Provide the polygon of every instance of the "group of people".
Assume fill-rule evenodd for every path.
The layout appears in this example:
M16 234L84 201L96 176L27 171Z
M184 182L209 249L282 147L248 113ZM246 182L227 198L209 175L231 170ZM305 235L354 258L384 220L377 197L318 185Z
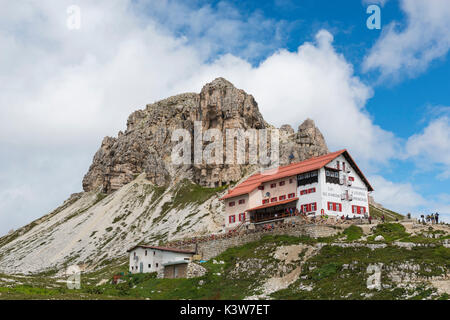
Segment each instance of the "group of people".
M423 215L423 214L419 217L421 217L421 221L419 218L419 222L425 223L438 224L439 222L439 215L437 212L433 214Z

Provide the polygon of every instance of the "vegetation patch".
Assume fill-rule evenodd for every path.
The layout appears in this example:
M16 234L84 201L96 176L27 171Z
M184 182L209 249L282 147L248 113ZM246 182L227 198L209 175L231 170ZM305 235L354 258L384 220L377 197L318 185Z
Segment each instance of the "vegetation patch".
M346 235L346 240L349 241L354 241L360 239L363 235L363 230L359 227L355 225L351 225L351 226L345 229L343 233L344 234Z

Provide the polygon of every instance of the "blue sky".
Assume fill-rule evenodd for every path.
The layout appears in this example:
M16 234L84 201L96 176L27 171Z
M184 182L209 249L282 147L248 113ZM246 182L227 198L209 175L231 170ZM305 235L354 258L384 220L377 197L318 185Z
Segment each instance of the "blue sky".
M450 218L450 64L448 56L450 45L450 10L446 1L394 0L329 1L325 0L216 1L136 0L82 1L28 1L19 3L1 0L0 34L0 147L6 151L0 162L0 234L21 226L57 207L72 193L81 191L81 182L104 135L115 136L119 130L124 130L128 115L148 103L177 93L190 91L199 92L203 84L221 75L254 96L265 119L278 126L287 122L295 128L307 117L312 118L324 134L330 149L348 148L375 188L375 199L387 207L404 213L439 212ZM377 3L381 9L381 30L368 30L366 7ZM75 4L81 12L80 29L67 28L68 8Z

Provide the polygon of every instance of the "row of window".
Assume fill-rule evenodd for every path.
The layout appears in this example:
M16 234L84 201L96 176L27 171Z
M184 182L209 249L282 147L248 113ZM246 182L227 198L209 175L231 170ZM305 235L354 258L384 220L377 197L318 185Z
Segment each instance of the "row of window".
M279 186L284 186L286 183L286 181L280 181L279 184L278 182ZM275 188L277 186L277 183L271 183L270 186L270 188ZM293 183L294 181L295 180L291 178L290 180L289 178L289 184ZM259 186L258 189L260 190L264 190L264 186Z
M231 223L235 223L236 221L236 219L235 215L230 215L229 217L229 221L230 225ZM245 221L245 213L240 213L238 216L239 221L242 222L240 221Z
M342 212L342 204L338 203L330 202L328 202L328 209L329 211L333 211Z
M309 172L301 174L298 175L298 179L300 180L307 179L315 177L319 176L318 175L318 171L312 171L310 172Z
M148 253L146 249L145 251L145 255L146 257ZM153 251L153 255L157 254L155 253L157 252ZM136 253L135 254L136 256Z
M134 270L138 270L138 266L132 266L131 269ZM159 264L157 263L156 262L155 267L158 268ZM151 264L148 264L148 268L151 268Z
M316 202L308 204L303 204L301 207L302 212L304 213L313 212L317 210L317 206Z
M245 199L240 199L238 202L239 205L244 204L245 204ZM229 206L231 207L235 206L235 201L231 201L233 202L229 202Z
M270 199L264 199L262 200L262 204L268 204L270 202L275 202L279 201L286 200L286 195L282 195L278 197L273 197L269 200ZM290 199L295 197L295 193L291 193L287 195L287 198Z
M342 170L345 171L345 162L342 162ZM337 161L337 169L340 170L340 163L341 162Z
M338 171L334 171L326 170L326 177L330 177L339 178L339 173Z
M362 214L366 213L366 207L353 205L352 208L352 213Z
M315 187L313 188L305 189L300 191L300 195L305 195L310 193L314 193L316 192L316 188Z

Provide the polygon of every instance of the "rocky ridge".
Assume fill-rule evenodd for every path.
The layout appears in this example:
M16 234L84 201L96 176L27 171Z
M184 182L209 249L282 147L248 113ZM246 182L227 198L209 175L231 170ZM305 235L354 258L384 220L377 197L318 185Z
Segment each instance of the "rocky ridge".
M126 132L119 132L117 138L105 137L94 157L93 162L83 180L83 191L91 191L100 188L103 192L110 193L130 182L138 175L144 172L150 181L159 186L169 184L186 178L200 185L208 187L216 187L239 181L244 174L256 168L250 165L226 164L225 158L222 164L206 164L208 163L176 165L171 162L172 150L179 141L172 141L172 133L178 129L186 129L193 138L195 121L200 121L202 133L211 128L220 131L225 139L227 129L267 129L274 128L264 120L252 95L234 87L230 82L222 78L218 78L203 87L200 93L184 93L147 105L145 109L136 111L128 117ZM280 129L280 163L285 164L324 154L328 152L325 140L313 120L307 119L295 132L290 125L283 125ZM245 153L249 153L249 146L246 142ZM208 144L204 142L202 146L204 152ZM192 161L194 152L194 144L192 140Z

